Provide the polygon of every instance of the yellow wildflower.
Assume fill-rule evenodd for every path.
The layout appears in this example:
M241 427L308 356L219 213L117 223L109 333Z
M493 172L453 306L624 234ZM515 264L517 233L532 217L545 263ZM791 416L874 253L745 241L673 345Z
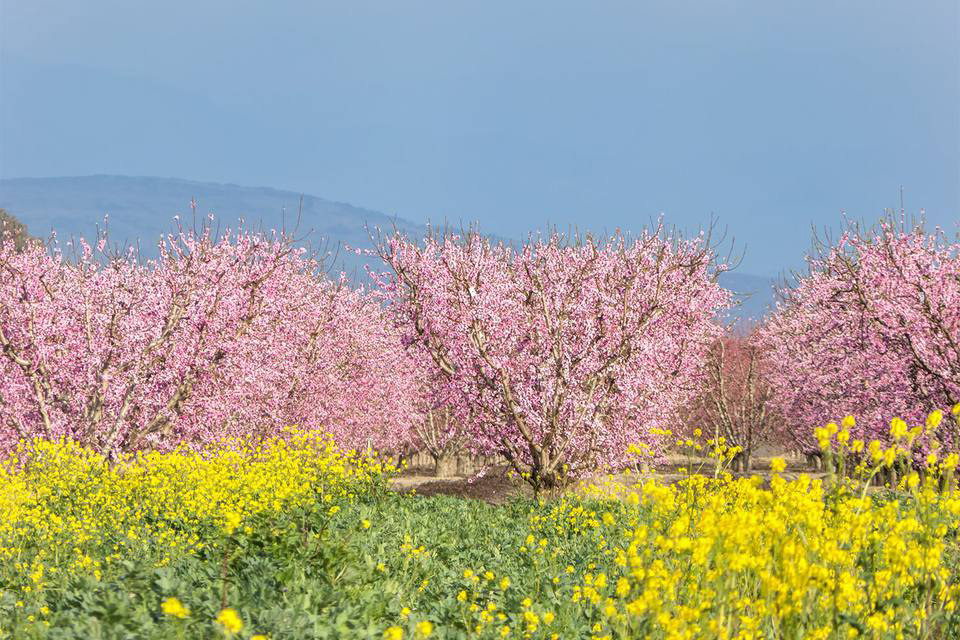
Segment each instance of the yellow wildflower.
M402 640L404 635L403 629L398 626L391 626L385 630L383 636L384 640Z
M228 608L221 610L215 621L220 624L228 634L232 634L239 633L243 628L243 623L236 610L232 608Z
M161 607L164 614L181 619L188 617L189 611L181 602L177 597L168 597L163 601Z
M906 422L899 418L895 418L891 420L890 435L896 439L900 439L907 434L908 428Z

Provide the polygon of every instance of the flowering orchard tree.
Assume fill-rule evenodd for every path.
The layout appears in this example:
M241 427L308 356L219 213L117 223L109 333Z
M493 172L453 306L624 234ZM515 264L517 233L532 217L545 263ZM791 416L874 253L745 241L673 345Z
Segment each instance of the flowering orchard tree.
M17 254L10 243L0 250L0 444L9 449L17 439L67 437L111 455L147 447L166 448L233 435L265 434L291 424L326 428L349 445L394 443L412 423L416 410L415 383L404 378L408 373L403 346L378 305L364 294L317 277L317 264L283 234L225 233L215 241L208 227L198 233L182 231L163 240L158 260L141 265L133 251L119 255L105 255L106 236L94 248L80 240L71 260L54 244L50 250L34 244Z
M324 428L343 447L398 453L407 447L416 436L414 430L423 420L424 391L420 377L422 372L408 352L380 302L363 291L350 288L342 278L339 282L322 281L311 275L301 275L300 285L290 289L281 325L273 335L263 332L264 340L246 342L247 350L237 362L241 368L253 367L259 370L255 388L250 384L233 385L236 406L249 407L255 414L237 420L241 424L295 424Z
M851 224L833 246L819 246L818 255L809 259L809 275L798 278L796 286L781 291L782 300L761 331L761 341L765 343L776 405L784 415L798 445L810 452L818 449L810 430L851 413L858 419L851 437L889 442L890 419L898 416L920 425L931 408L948 408L960 398L960 244L948 241L940 230L926 234L921 227L887 218L874 228L864 230ZM958 434L945 429L935 436L942 442L958 444Z
M753 454L757 446L772 439L780 420L771 407L772 388L762 367L763 359L755 334L744 336L727 334L711 345L707 358L705 379L686 416L686 422L717 438L723 437L727 445L742 449L733 460L733 468L749 472Z
M708 346L721 332L713 318L728 305L729 295L713 281L718 265L706 234L690 239L675 238L659 228L632 241L618 234L603 242L554 234L529 240L518 251L475 234L434 236L418 244L396 234L381 241L380 254L393 271L380 279L411 347L427 355L448 386L453 415L469 428L473 448L484 453L503 455L537 490L561 485L566 479L602 467L616 467L626 464L628 445L643 442L659 453L662 445L649 429L668 426L680 404L698 381Z
M470 432L467 422L454 411L455 402L451 396L455 391L447 382L443 371L433 369L431 360L423 357L423 351L414 349L410 352L420 354L422 367L420 373L427 385L422 395L423 404L423 417L414 427L414 444L419 450L428 452L434 461L436 476L441 477L453 475L456 470L455 456L464 450L470 439Z

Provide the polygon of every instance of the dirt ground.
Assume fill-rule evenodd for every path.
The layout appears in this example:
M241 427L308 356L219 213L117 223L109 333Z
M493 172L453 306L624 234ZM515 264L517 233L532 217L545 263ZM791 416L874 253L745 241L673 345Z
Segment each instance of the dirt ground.
M393 481L392 488L398 491L415 493L422 496L442 495L481 500L494 504L501 504L516 496L525 495L532 495L532 491L527 487L508 477L505 468L498 468L479 478L460 476L441 478L433 476L431 470L423 468L408 470Z
M503 465L489 468L481 477L461 475L442 478L435 477L430 466L422 465L408 468L392 482L391 489L402 492L411 492L423 496L442 495L481 500L494 504L501 504L515 497L532 495L532 491L526 484L508 476L509 468ZM653 470L653 475L663 482L674 482L686 476L680 470L686 468L695 472L702 466L702 473L713 474L712 461L694 459L691 465L691 459L678 456L671 456ZM786 479L794 479L802 473L818 478L824 475L810 466L805 459L798 456L782 455L788 464L787 470L781 475ZM773 452L763 452L767 455L755 457L750 473L732 473L736 477L759 475L767 478L770 474L770 461L774 457ZM634 484L641 476L637 474L621 474L614 477L628 485Z

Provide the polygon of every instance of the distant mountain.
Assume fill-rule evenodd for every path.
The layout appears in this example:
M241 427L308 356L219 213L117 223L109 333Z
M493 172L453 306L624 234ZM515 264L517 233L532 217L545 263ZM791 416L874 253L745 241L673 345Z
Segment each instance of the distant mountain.
M362 274L362 265L366 260L344 250L344 246L365 248L370 246L367 228L389 231L395 227L412 236L421 237L426 231L426 226L347 204L305 194L297 228L301 194L264 187L250 187L167 178L96 175L81 177L0 179L0 205L24 223L33 236L46 237L54 230L62 241L74 237L95 238L97 226L102 226L107 215L110 242L124 245L139 240L143 256L156 257L158 240L173 229L173 216L178 215L184 224L192 224L190 201L196 199L198 224L211 212L221 227L234 226L241 218L247 227L259 227L266 230L284 228L306 238L315 248L328 247L337 255L337 264L328 267Z
M212 211L221 227L232 226L242 217L246 225L272 229L284 226L290 231L296 223L301 194L269 188L200 182L171 178L96 175L80 177L0 179L0 206L18 218L32 236L45 237L55 230L61 240L82 236L91 239L107 215L110 241L122 245L140 240L141 254L147 257L156 256L156 245L162 235L172 230L173 216L177 214L186 225L191 222L190 201L196 199L198 218ZM384 213L303 194L303 205L297 236L309 233L308 239L314 247L327 246L333 250L340 246L336 264L327 265L333 272L344 271L358 280L363 280L363 266L368 260L344 250L343 246L365 248L371 247L367 228L389 231L395 227L413 237L423 237L427 225L391 217ZM720 276L721 285L733 291L740 304L731 315L741 327L762 316L773 301L772 289L775 279L740 273L727 273Z

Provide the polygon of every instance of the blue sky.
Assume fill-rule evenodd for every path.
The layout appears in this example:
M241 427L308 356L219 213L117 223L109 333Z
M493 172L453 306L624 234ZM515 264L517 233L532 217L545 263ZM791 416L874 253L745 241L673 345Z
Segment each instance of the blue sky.
M960 216L960 18L957 1L657 2L414 2L256 2L0 1L0 177L115 174L170 176L303 191L416 220L478 220L483 229L513 238L549 222L594 230L635 229L662 213L670 223L692 230L715 215L747 251L741 271L769 275L800 265L813 225L837 225L841 211L867 220L896 205L901 183L909 210L925 209L929 221L956 233Z

